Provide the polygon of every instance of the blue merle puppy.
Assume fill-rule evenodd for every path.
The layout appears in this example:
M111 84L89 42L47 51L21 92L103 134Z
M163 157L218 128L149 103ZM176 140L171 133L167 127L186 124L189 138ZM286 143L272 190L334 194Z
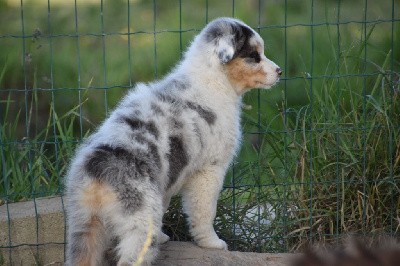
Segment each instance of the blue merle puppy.
M163 214L167 209L172 196L181 193L184 210L187 215L191 234L198 245L206 248L227 249L226 243L217 236L213 227L218 196L228 167L238 149L241 140L240 117L242 95L251 88L269 88L277 83L282 72L278 66L264 55L264 43L259 34L241 21L230 18L219 18L208 24L193 41L181 62L162 80L148 84L139 84L133 88L100 127L80 146L71 164L66 180L66 189L68 229L67 265L104 265L104 253L116 239L117 265L133 265L142 249L153 224L153 243L144 256L144 262L149 264L155 259L158 249L156 244L168 241L169 237L161 232Z

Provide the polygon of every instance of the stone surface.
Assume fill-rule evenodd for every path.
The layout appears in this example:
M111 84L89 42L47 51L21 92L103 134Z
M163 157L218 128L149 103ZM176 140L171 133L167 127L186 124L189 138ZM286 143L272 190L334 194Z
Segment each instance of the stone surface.
M65 224L62 200L62 197L53 197L49 198L42 198L25 202L14 203L0 206L0 261L3 260L6 265L27 265L48 264L63 261L64 255L64 241ZM12 248L6 248L11 246Z
M274 254L260 253L240 252L205 249L199 247L192 243L186 242L169 242L161 246L161 251L158 259L156 265L163 266L209 266L213 265L224 266L232 266L230 265L245 266L261 265L268 266L280 266L287 265L292 256L291 254Z
M63 202L61 197L53 197L49 198L43 198L33 201L14 203L0 206L0 264L9 265L63 265L64 258L65 224ZM255 265L276 266L287 265L292 255L288 254L275 254L236 252L207 249L200 248L193 243L185 242L169 242L161 246L161 251L158 259L155 265L166 266L202 266L215 265L222 266L226 265L251 266Z

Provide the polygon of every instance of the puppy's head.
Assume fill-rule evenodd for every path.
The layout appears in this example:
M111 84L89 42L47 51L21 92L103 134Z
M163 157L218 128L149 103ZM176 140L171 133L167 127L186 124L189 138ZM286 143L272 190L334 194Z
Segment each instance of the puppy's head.
M217 57L231 83L240 94L251 88L269 88L279 81L282 71L278 66L264 55L264 42L260 35L244 23L239 20L228 18L219 18L209 23L205 29L201 33L203 40L207 45L211 45L213 52L213 56Z

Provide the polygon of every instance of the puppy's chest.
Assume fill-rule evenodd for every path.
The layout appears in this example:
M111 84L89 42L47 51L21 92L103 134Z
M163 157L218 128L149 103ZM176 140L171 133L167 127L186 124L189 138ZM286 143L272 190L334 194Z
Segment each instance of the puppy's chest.
M238 111L232 108L231 110L223 112L223 111L217 109L214 111L216 115L215 123L209 125L203 124L200 128L201 136L197 139L200 141L197 146L199 148L198 153L205 163L212 163L216 161L225 162L230 161L238 148L241 139L240 118ZM195 132L193 133L197 134L199 133Z
M223 153L228 153L232 152L236 149L239 142L241 138L240 119L238 115L234 116L227 117L221 114L220 119L213 129L211 127L210 148L216 152Z

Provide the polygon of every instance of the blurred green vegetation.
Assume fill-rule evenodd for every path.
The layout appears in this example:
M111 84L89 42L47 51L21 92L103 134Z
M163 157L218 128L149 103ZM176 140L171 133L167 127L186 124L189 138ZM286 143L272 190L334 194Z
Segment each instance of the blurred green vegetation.
M228 175L218 210L217 228L233 249L259 251L285 251L300 248L309 241L318 240L330 241L341 234L351 232L394 233L398 225L397 218L399 206L400 111L399 100L400 44L399 1L321 1L274 0L224 1L199 0L185 1L106 0L101 1L49 1L29 0L21 2L14 0L0 0L0 108L1 174L0 193L1 201L9 201L36 196L62 194L62 177L76 145L102 121L126 91L136 83L162 77L177 63L191 40L208 21L221 16L234 16L241 19L258 31L266 42L266 55L284 70L284 79L272 90L255 90L245 95L243 114L243 147ZM165 219L166 229L174 239L187 239L179 203L175 198Z
M266 42L266 55L284 68L286 81L273 90L261 92L261 107L256 106L259 91L247 95L246 102L254 108L246 113L253 117L258 113L264 118L272 117L278 113L284 99L289 106L306 105L308 88L304 81L313 66L313 83L315 88L321 88L326 76L339 74L351 78L364 68L366 74L377 72L391 46L391 1L372 2L368 4L367 14L363 12L363 1L340 1L340 53L352 58L346 66L342 65L338 73L336 65L338 58L337 37L337 1L315 1L312 22L310 1L287 1L286 13L284 1L153 1L134 0L129 2L117 0L100 2L94 1L77 1L76 9L73 1L42 1L33 0L23 2L22 13L20 2L15 0L2 0L0 7L1 22L0 66L7 66L1 85L1 99L7 98L9 93L14 101L10 108L14 110L25 109L25 91L38 90L40 101L38 105L40 121L32 121L31 126L41 128L45 123L49 107L48 103L53 100L56 109L65 112L75 106L79 99L79 90L89 89L88 96L89 100L82 108L82 113L95 125L104 118L108 110L113 107L129 87L140 81L149 81L162 76L176 63L194 35L209 21L218 16L236 16L258 30ZM364 15L368 21L367 30L374 28L368 41L367 61L365 66L363 57L356 48L362 40ZM399 28L395 22L394 38L397 45ZM394 50L394 59L399 60L399 49ZM84 129L93 128L91 124L84 123ZM318 25L311 29L310 23ZM313 40L310 36L313 28Z

